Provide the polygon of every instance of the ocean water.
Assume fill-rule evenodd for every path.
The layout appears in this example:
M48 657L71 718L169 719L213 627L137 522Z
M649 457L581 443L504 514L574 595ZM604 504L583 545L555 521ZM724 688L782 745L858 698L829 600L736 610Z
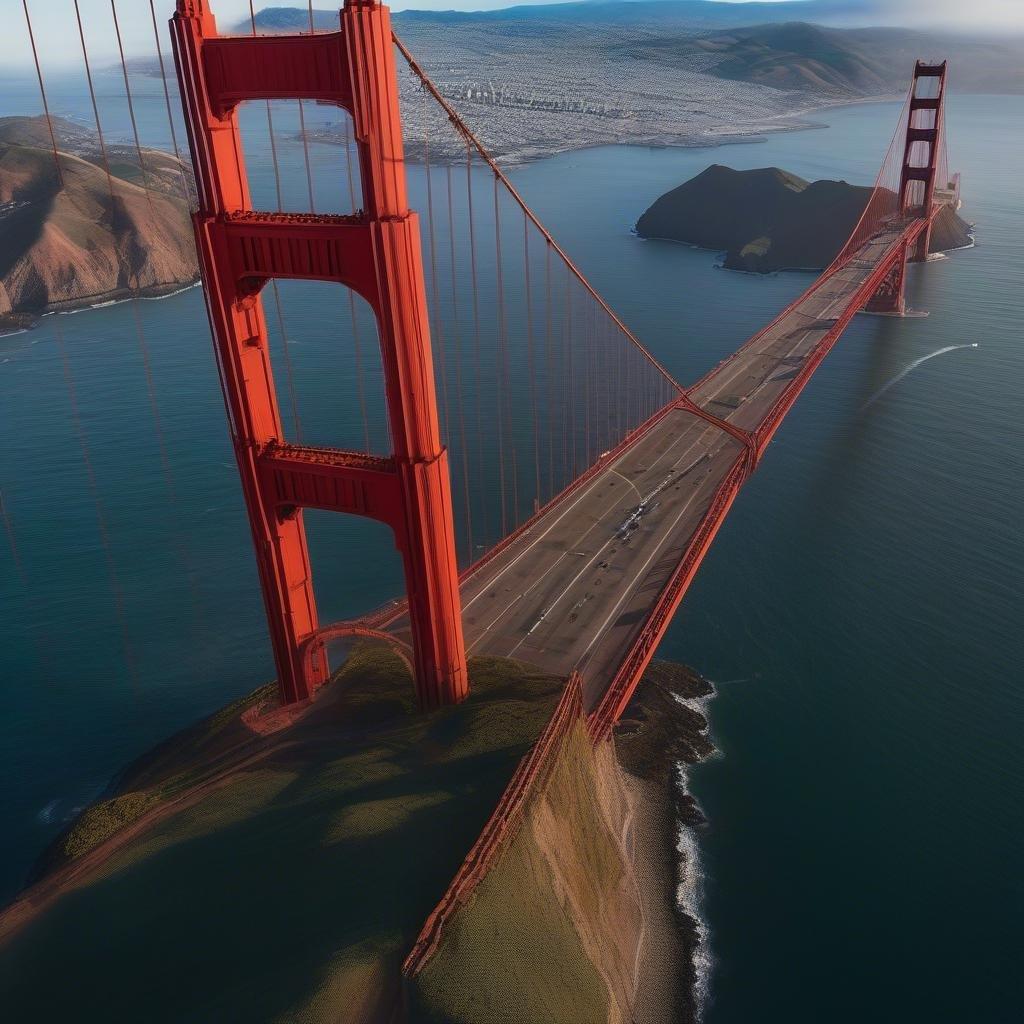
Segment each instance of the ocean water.
M909 273L909 299L927 318L858 318L804 393L721 531L659 653L691 663L717 683L709 714L721 756L689 773L710 825L697 836L704 879L692 899L705 918L711 963L705 1021L1012 1021L1019 1015L1024 804L1021 541L1024 224L1018 189L1024 167L1024 111L1018 97L953 97L948 115L952 166L964 172L964 215L977 223L978 246ZM1 809L0 896L14 895L32 862L75 810L97 795L121 766L173 731L268 679L273 669L200 292L139 304L162 429L157 435L131 306L119 305L46 320L34 330L0 339L0 406L5 411L0 483L18 554L1 548L0 765L6 798ZM714 149L600 148L551 158L513 171L515 183L612 305L681 380L692 380L732 350L807 285L808 274L759 278L716 270L712 253L633 238L629 226L655 197L714 162L870 183L893 130L898 104L869 104L820 112L822 128ZM321 288L299 286L290 299L289 342L308 432L314 439L359 440L350 359L325 344L346 312ZM400 589L400 567L384 528L315 512L309 518L319 601L327 618L345 617L385 601ZM145 143L167 144L152 82L139 104ZM81 90L57 84L53 110L85 117ZM30 83L3 90L4 113L34 110ZM318 186L333 174L338 150L313 146ZM112 83L105 108L114 135L128 130ZM86 438L96 485L91 491L78 437ZM288 202L298 203L306 182L290 174ZM245 112L258 154L259 109ZM422 173L410 169L414 202L422 203ZM280 158L294 170L301 155L286 144ZM253 184L266 195L271 187L266 171Z

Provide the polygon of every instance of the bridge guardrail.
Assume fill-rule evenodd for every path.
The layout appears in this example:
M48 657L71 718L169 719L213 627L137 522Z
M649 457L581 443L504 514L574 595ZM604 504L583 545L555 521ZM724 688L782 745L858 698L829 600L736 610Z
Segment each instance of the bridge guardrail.
M563 740L573 724L583 719L583 696L582 677L574 670L568 680L554 712L532 748L522 759L491 816L440 901L427 919L402 968L403 975L414 978L437 949L446 926L456 912L465 904L504 848L517 835L529 799L548 778Z

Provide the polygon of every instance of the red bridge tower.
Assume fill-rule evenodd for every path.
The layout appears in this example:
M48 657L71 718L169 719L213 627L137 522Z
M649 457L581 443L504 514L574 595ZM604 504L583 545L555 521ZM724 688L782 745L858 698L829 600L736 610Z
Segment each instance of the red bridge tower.
M947 66L945 61L935 65L916 61L910 96L909 112L900 185L900 209L902 214L927 218L929 224L918 237L912 258L916 261L923 261L927 258L931 231L931 215L940 153L945 83Z
M902 258L896 262L866 306L867 311L901 315L905 312L905 275L907 258L920 263L927 259L930 241L932 208L940 153L946 71L946 62L931 64L918 60L915 65L909 100L898 195L898 214L902 217L919 217L927 220L927 224L914 242L912 254L904 245Z
M220 37L204 0L178 0L171 31L200 199L194 225L219 366L254 543L283 703L306 699L327 676L324 650L303 656L320 631L301 509L307 506L366 516L389 524L403 559L413 640L416 689L422 707L458 702L468 691L446 450L440 440L418 221L407 202L397 82L388 9L372 0L349 0L340 16L340 32L294 36ZM376 314L394 453L386 459L336 449L301 447L286 443L276 400L260 291L271 278L324 279L350 287L366 299ZM358 151L364 210L351 216L267 213L252 210L237 114L239 102L288 98L334 103L352 114Z

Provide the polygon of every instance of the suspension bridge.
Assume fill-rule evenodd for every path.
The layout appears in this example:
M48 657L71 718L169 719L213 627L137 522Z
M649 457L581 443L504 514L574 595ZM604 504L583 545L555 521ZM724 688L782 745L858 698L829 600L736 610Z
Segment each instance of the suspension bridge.
M959 177L950 174L943 127L946 63L917 62L897 127L859 224L831 265L780 315L694 385L679 384L606 303L540 221L468 125L393 33L387 8L371 0L352 0L340 11L337 31L309 30L290 35L239 34L221 34L205 0L179 0L170 31L196 190L182 177L182 195L189 201L228 420L254 543L282 705L307 702L329 678L328 645L345 636L374 636L395 644L409 662L422 708L457 702L468 694L467 656L484 654L515 658L578 682L594 735L606 736L623 711L736 496L802 390L857 312L903 314L905 264L927 259L930 228L941 208L959 203ZM274 357L273 312L284 335L279 280L336 283L348 306L333 312L355 367L356 393L342 397L361 409L363 444L312 445L304 437L286 338ZM391 527L407 583L404 597L343 623L320 621L303 515L310 508L373 519ZM273 209L254 205L238 109L245 103L265 104L277 201ZM285 210L272 113L282 103L297 105L309 203ZM343 173L326 185L312 173L304 103L338 107L344 118ZM410 210L405 149L413 150L425 184L426 209ZM423 139L403 139L403 106L420 104ZM108 181L111 177L99 107L92 105ZM134 140L144 180L147 165L132 112ZM119 49L129 110L132 96L127 63ZM164 92L176 151L172 96ZM87 71L90 61L80 17L78 28ZM152 21L162 70L164 61L155 13ZM57 174L63 161L50 128Z

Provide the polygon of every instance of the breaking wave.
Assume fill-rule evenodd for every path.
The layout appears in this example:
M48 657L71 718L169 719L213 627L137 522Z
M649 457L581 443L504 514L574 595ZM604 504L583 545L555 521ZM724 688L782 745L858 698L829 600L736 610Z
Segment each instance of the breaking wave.
M696 827L679 821L677 834L676 849L679 860L679 882L677 887L676 898L679 909L693 922L696 934L696 943L692 956L694 975L694 1024L700 1024L710 997L710 986L714 963L710 945L710 932L703 914L704 892L704 876ZM686 698L674 693L675 699L681 704L695 711L708 721L708 705L715 696L713 692L704 697ZM692 799L696 810L701 809L689 789L689 766L681 761L676 764L679 793ZM721 756L717 750L710 757Z

